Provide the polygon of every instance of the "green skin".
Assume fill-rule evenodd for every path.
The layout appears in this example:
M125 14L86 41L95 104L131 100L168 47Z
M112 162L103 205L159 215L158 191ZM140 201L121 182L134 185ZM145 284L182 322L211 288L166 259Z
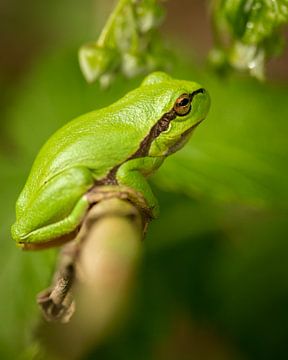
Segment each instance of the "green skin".
M47 244L52 246L55 240L64 240L78 229L90 205L88 193L94 186L109 185L119 185L129 187L143 196L153 217L157 216L158 208L157 202L145 177L157 170L167 156L181 148L188 140L194 128L206 117L210 104L209 95L197 83L177 80L160 71L147 76L141 85L110 106L81 116L65 125L50 138L39 152L25 186L20 195L16 205L16 221L12 227L12 236L21 247L36 248ZM191 98L191 107L186 115L175 113L175 103L182 94L189 94Z

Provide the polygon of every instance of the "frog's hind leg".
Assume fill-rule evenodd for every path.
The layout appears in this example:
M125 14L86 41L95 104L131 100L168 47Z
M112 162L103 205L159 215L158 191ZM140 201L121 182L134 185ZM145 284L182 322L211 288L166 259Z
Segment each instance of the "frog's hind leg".
M94 182L93 176L89 170L83 167L75 167L64 171L50 180L41 190L41 192L29 205L28 209L22 222L18 220L17 228L19 233L18 239L18 244L25 249L36 249L60 244L71 239L76 233L89 207L89 201L85 195L89 189L93 186Z

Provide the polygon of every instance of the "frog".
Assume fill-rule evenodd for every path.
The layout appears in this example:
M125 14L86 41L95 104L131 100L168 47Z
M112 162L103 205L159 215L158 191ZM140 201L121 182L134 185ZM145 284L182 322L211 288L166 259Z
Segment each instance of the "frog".
M207 116L210 105L210 97L206 89L196 82L176 79L164 72L157 71L146 76L140 85L109 106L86 113L69 122L53 134L39 151L25 185L16 203L16 220L11 229L12 237L21 248L30 250L58 246L75 238L87 213L95 201L95 197L91 196L95 189L118 186L130 189L144 199L142 206L151 219L158 216L159 208L157 200L147 180L162 164L167 157L179 150L187 143L195 129Z

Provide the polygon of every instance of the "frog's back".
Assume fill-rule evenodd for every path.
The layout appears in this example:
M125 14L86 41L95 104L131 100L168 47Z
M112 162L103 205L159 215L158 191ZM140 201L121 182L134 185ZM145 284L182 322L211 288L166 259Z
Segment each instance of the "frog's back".
M24 188L18 200L17 207L23 209L36 197L38 192L45 183L58 174L70 168L79 166L84 167L90 170L95 180L100 180L106 176L110 170L124 162L138 150L144 137L148 134L155 121L155 108L151 102L146 104L145 97L141 100L141 95L135 91L130 93L129 101L124 97L109 107L94 111L79 117L67 124L56 132L46 143L40 151L34 163L28 179ZM135 106L136 101L141 105ZM133 96L135 96L135 100L133 103Z

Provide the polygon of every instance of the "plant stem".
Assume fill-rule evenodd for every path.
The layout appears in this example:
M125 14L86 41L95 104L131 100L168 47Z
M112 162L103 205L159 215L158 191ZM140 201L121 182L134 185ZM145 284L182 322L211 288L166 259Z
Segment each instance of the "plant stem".
M135 278L135 274L141 253L143 230L142 220L139 210L128 201L117 198L105 199L94 206L90 211L84 224L86 235L76 262L76 280L73 289L76 305L76 311L69 324L49 323L42 323L38 333L45 342L44 347L49 354L54 353L62 359L75 359L80 357L92 347L101 342L119 323L128 307L129 299Z

